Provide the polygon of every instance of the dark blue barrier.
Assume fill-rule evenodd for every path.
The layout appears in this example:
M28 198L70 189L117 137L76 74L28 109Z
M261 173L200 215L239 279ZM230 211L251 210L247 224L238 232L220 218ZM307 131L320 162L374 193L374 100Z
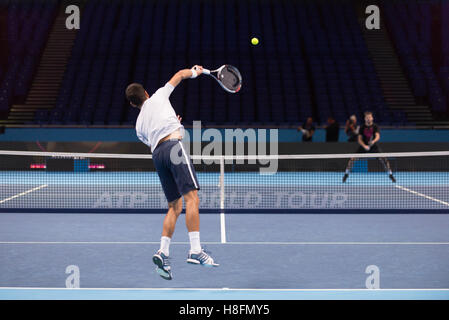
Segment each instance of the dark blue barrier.
M5 133L0 136L0 141L52 141L56 142L85 141L94 141L137 142L139 141L133 128L6 128ZM449 129L444 129L381 129L381 142L449 142ZM295 129L278 129L278 142L301 142L302 134ZM313 139L314 142L325 142L325 129L317 129ZM343 129L340 130L339 142L346 142L346 136ZM224 138L226 137L225 129L218 129ZM271 140L267 129L266 129L266 140ZM192 129L187 129L191 135L193 138ZM242 128L243 132L247 129Z

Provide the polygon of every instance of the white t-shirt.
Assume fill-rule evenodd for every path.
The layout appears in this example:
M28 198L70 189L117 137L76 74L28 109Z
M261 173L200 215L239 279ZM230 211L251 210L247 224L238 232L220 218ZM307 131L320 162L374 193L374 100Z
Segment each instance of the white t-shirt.
M183 135L183 126L179 121L173 108L169 100L169 96L175 88L168 82L164 87L159 88L152 96L143 103L136 124L136 129L137 137L144 143L150 147L152 152L153 152L160 140L179 129Z

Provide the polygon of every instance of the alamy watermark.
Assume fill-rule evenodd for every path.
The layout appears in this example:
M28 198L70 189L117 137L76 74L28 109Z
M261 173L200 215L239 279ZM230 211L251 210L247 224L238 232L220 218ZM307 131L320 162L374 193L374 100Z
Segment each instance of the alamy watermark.
M380 28L380 10L378 6L374 5L370 5L366 7L365 12L365 13L370 15L365 19L365 25L366 29L371 30L379 30Z
M74 265L70 265L66 267L65 273L70 275L66 278L65 284L67 289L68 288L80 288L80 270L78 266Z
M185 156L185 149L188 154L192 147L194 157L192 160L193 164L215 164L219 165L221 161L225 161L225 164L235 163L236 164L260 164L259 173L269 175L277 173L278 167L278 133L278 129L255 129L251 128L243 129L224 129L224 138L221 130L214 128L209 128L202 130L201 121L193 121L192 137L188 131L184 131L184 137L181 144L172 148L170 157L173 164L185 163L187 160ZM245 146L248 151L245 155ZM208 144L203 146L203 142ZM223 151L223 143L225 147Z
M380 270L378 266L374 265L370 265L366 267L365 272L365 273L370 275L366 278L365 285L367 289L380 289Z
M68 30L72 30L74 29L79 30L80 28L80 10L78 6L76 5L70 5L66 7L65 12L65 13L70 15L65 19L65 25Z

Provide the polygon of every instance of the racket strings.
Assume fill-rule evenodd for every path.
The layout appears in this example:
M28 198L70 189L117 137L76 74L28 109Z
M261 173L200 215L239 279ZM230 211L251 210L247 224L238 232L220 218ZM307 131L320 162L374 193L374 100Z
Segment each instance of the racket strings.
M230 68L224 68L221 73L220 75L220 79L225 86L230 89L235 89L239 87L241 82L241 78L239 76L235 71Z

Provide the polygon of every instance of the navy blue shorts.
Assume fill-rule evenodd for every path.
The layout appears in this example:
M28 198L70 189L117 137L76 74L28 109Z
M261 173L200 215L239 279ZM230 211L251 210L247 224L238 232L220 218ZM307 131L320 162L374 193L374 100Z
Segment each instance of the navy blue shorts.
M165 141L157 146L153 153L153 161L157 171L164 192L168 202L171 202L179 198L183 195L193 190L199 190L200 188L193 165L189 156L185 151L181 141L175 139Z

